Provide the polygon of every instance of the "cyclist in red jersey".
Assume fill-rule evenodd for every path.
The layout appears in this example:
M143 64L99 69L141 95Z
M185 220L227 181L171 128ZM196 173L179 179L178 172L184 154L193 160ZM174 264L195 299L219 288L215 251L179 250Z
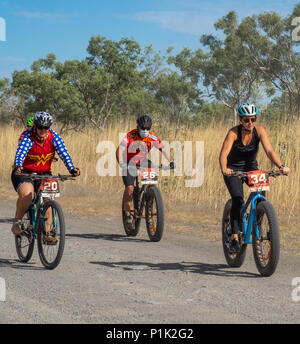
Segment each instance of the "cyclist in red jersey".
M20 175L23 170L26 173L51 174L51 165L56 151L63 161L69 172L77 177L80 173L79 169L74 167L72 160L68 152L62 139L54 130L50 129L53 121L52 115L45 112L39 112L34 115L34 124L32 128L22 133L16 153L12 175L11 174L12 183L18 195L16 214L12 229L13 234L17 235L21 235L21 221L34 196L34 191L37 190L38 182L34 182L25 176ZM55 238L48 236L49 242Z
M151 161L147 160L147 156L152 147L158 148L170 163L170 168L174 168L174 163L173 159L165 149L160 139L150 130L152 125L152 119L146 115L142 115L137 120L137 128L130 131L123 139L116 152L116 157L119 164L123 171L122 176L125 187L123 196L124 202L124 207L128 229L132 229L132 220L130 212L134 187L134 183L136 175L136 165L139 165L147 167L151 167Z

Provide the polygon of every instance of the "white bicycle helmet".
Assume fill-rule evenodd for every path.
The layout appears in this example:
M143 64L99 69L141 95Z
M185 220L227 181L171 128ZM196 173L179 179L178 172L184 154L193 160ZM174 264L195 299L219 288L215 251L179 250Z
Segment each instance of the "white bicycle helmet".
M253 104L247 103L242 103L238 108L238 112L239 116L243 117L248 116L254 116L258 115L258 111L257 107Z

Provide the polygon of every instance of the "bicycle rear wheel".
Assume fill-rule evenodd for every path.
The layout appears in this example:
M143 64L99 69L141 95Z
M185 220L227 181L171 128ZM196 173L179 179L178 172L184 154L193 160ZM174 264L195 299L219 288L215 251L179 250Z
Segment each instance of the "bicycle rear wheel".
M155 242L159 242L163 236L164 224L164 209L162 197L159 189L155 186L149 186L147 191L146 198L146 205L145 209L146 217L146 225L148 234L150 241Z
M15 244L17 253L19 258L21 262L28 262L31 258L33 253L34 247L34 241L33 232L31 211L29 209L25 214L22 221L22 228L23 232L22 232L21 236L15 236Z
M272 205L267 201L262 201L257 204L256 209L256 214L259 236L257 239L256 232L253 225L252 244L254 257L257 268L261 275L266 276L271 276L275 272L279 259L280 249L280 245L279 228L276 214L274 209Z
M65 242L65 222L63 212L61 207L55 200L50 200L45 202L39 223L38 234L38 250L41 262L44 265L46 269L53 269L57 267L61 260L63 254ZM47 243L46 236L48 231L52 237L57 239L57 243Z
M133 209L130 210L133 220L132 226L133 224L133 229L129 229L126 223L126 215L124 209L124 199L122 199L122 217L123 225L125 232L127 236L131 236L136 237L139 232L140 228L141 218L138 213L138 209L136 207L137 204L139 203L137 199L138 195L136 191L136 187L135 187L133 195Z
M229 266L234 267L241 267L245 259L246 255L247 244L245 244L241 245L241 249L240 252L236 253L230 253L229 250L230 243L232 231L231 228L230 214L232 205L232 201L228 200L224 208L223 216L222 221L222 242L225 258Z

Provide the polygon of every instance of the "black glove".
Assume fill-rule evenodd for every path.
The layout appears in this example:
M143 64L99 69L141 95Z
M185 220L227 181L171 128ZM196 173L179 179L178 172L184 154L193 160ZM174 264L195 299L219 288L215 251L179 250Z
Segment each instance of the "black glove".
M172 160L172 163L171 161L169 165L170 169L175 169L175 164Z
M72 168L74 169L70 170L70 174L72 174L74 176L79 176L80 174L80 169L78 168Z
M14 174L17 175L21 174L23 171L23 167L19 166L16 166L14 170Z

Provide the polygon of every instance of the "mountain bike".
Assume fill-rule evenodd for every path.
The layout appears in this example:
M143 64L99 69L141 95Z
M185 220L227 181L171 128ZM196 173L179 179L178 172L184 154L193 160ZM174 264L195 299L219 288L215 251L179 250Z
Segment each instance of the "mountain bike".
M124 198L122 201L122 216L124 229L127 236L137 236L140 229L141 219L145 217L147 231L150 241L154 242L158 242L162 239L164 227L164 208L163 201L160 190L156 185L158 184L158 170L161 169L167 170L171 167L160 165L159 167L145 168L140 168L137 166L138 173L136 177L134 186L132 208L130 211L133 221L132 225L133 229L128 229L126 222L126 217L124 209ZM145 216L142 215L145 208ZM140 183L139 180L139 174L140 176Z
M55 176L49 175L27 174L23 173L21 175L38 182L34 198L31 203L22 220L22 232L20 236L15 236L15 245L18 256L21 262L29 262L32 256L34 248L35 240L37 240L39 257L42 263L46 269L53 269L57 267L61 260L63 254L65 242L65 224L64 215L61 207L54 199L60 196L60 190L58 181L75 180L74 176L70 175L60 175ZM46 240L46 236L50 234L55 240L51 244Z
M284 175L279 171L251 171L249 172L235 172L232 176L237 176L247 183L250 189L250 194L246 203L244 201L241 211L241 229L239 234L240 252L230 253L229 249L231 241L231 228L230 213L232 204L230 198L227 202L224 208L222 223L222 240L224 253L227 263L232 267L239 267L243 264L246 254L247 245L252 243L254 259L258 270L262 276L271 276L275 271L279 260L280 246L279 228L276 213L272 205L265 197L265 191L268 191L270 187L268 177L275 177ZM247 210L249 206L251 210Z

